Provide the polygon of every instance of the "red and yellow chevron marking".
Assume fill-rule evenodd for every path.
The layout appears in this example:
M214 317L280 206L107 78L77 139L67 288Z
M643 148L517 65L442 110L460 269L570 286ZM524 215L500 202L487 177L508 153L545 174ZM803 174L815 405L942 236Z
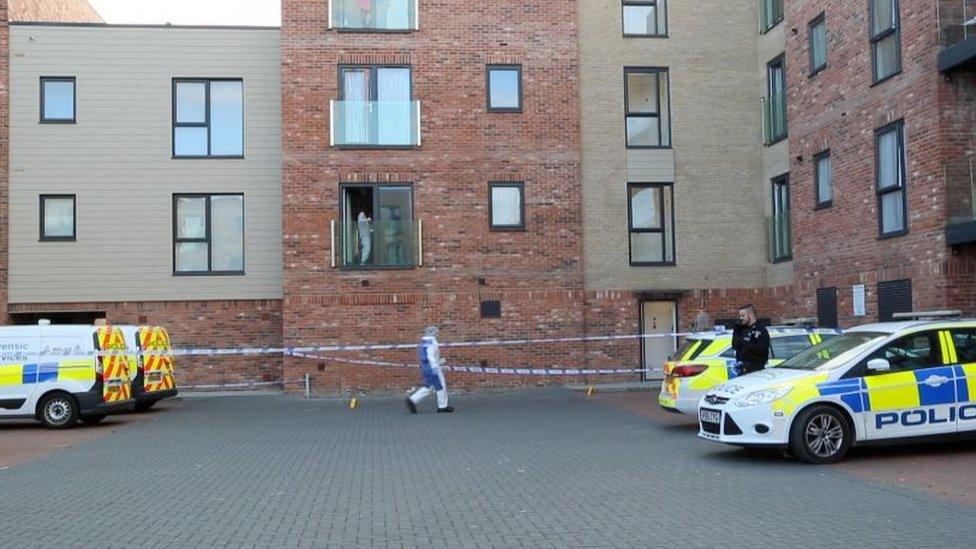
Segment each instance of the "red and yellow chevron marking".
M172 356L157 354L144 355L144 388L146 392L153 392L171 389L175 387L173 361ZM169 335L165 328L158 326L142 327L138 330L140 347L142 351L167 351L171 349ZM154 381L149 381L151 373Z
M103 369L102 377L103 381L103 400L108 403L122 401L131 399L131 379L130 368L135 366L134 358L130 355L120 354L118 355L104 355L100 357ZM96 334L100 351L126 351L126 346L123 333L120 328L109 326L102 326L97 329Z

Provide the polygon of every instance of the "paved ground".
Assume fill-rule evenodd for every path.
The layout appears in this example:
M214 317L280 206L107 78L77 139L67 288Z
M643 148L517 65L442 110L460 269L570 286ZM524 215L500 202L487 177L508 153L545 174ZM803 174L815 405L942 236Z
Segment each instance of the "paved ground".
M873 480L848 467L814 467L696 440L686 420L655 414L650 393L586 396L556 391L458 397L458 414L408 416L398 399L368 399L350 413L343 402L278 396L195 399L45 457L0 471L0 546L294 546L483 547L499 546L810 547L970 546L976 535L976 508L921 490ZM972 461L976 447L952 447L955 458ZM886 454L857 453L851 463L885 460ZM936 450L916 450L908 460L923 460Z

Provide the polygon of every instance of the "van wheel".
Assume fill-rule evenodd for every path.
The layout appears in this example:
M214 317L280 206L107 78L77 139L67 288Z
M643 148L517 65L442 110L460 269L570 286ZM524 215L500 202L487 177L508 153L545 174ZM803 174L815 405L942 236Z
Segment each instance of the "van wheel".
M54 429L63 429L71 427L78 421L79 417L78 405L75 400L71 395L64 393L54 393L44 397L41 402L39 408L39 419L46 427Z
M144 402L140 402L136 403L135 408L136 412L146 412L150 410L154 406L157 401L146 401Z
M837 462L844 457L853 442L853 433L847 418L840 412L833 407L821 405L812 407L802 412L793 423L790 440L790 451L794 456L803 461L816 464L828 464Z
M85 416L81 417L81 422L86 425L94 425L99 423L106 418L106 415L102 414L98 415Z

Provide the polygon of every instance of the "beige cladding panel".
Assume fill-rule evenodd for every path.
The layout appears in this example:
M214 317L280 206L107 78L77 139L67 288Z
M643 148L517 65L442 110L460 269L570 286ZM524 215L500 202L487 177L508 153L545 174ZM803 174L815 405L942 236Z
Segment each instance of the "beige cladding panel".
M282 292L280 76L280 33L276 30L42 26L11 26L10 301L14 303L90 301L281 298ZM245 276L173 276L173 242L172 197L174 193L243 193L245 198ZM245 159L175 160L171 158L172 82L173 77L217 77L244 79ZM77 194L77 242L39 242L39 198L40 194ZM43 76L74 76L77 80L77 124L39 124L39 78Z
M664 290L764 285L766 277L766 243L763 219L761 117L761 81L756 70L758 55L756 0L669 1L669 36L665 38L622 38L620 2L580 2L581 106L583 142L584 237L586 286L592 289ZM674 182L677 266L671 267L631 267L629 263L627 182ZM673 150L627 150L624 143L623 67L667 67L670 72L670 85Z

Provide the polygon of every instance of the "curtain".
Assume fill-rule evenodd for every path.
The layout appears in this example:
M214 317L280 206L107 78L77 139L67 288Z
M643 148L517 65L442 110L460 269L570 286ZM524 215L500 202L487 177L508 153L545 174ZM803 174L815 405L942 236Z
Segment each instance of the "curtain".
M369 96L370 92L369 79L369 74L367 70L344 70L343 75L343 101L340 106L340 127L343 132L339 143L354 144L365 144L369 142L370 113Z
M377 89L378 145L409 145L413 144L412 136L414 127L413 108L411 101L410 76L410 68L379 68L377 72Z

